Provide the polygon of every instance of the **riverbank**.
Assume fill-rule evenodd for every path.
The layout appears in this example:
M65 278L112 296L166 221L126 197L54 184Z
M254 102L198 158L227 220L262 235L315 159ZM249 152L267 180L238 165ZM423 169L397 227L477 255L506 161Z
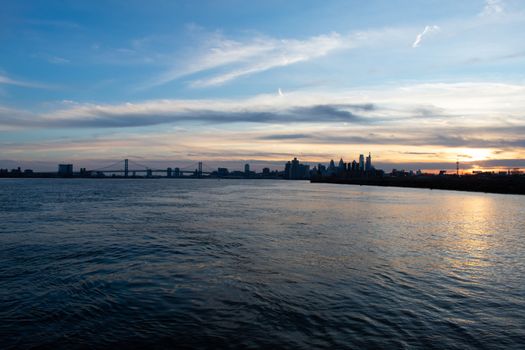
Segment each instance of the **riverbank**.
M477 192L508 194L516 194L525 195L525 176L498 176L492 177L470 176L414 176L412 177L386 177L364 178L340 178L324 177L311 179L311 183L327 183L372 186L401 187L418 188Z

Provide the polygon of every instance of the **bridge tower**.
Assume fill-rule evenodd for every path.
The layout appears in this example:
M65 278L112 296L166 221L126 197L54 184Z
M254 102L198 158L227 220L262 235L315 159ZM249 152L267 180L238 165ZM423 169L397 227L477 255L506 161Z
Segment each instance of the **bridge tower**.
M124 162L124 173L125 177L128 177L128 172L129 174L128 168L129 170L128 163L128 159L125 159Z
M202 162L199 162L198 165L198 176L201 177L202 175Z

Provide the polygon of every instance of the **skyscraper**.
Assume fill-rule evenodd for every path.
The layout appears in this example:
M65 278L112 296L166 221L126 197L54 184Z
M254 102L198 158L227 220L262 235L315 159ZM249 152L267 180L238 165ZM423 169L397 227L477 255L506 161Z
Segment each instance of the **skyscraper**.
M294 158L291 162L290 179L298 179L299 177L299 160L296 158Z
M342 158L341 158L338 165L339 170L345 170L346 166Z
M366 171L371 171L372 169L372 164L371 153L368 154L370 155L366 157L366 161L365 168Z
M310 174L309 173L309 165L307 165L301 164L297 158L294 158L293 160L286 163L285 168L285 179L297 180L301 179L305 179L309 178Z
M364 171L365 169L365 164L364 155L362 154L360 154L359 159L359 169L360 171Z
M328 167L327 174L334 174L336 173L336 169L335 164L333 160L334 159L330 160L329 166Z

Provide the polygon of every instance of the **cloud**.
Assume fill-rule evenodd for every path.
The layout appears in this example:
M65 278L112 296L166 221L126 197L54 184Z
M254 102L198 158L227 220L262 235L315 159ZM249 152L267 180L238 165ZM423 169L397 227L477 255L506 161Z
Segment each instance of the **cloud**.
M395 88L387 87L345 92L288 92L285 99L275 94L258 95L251 98L234 100L221 99L191 100L153 100L136 103L102 104L65 103L54 109L44 112L31 112L0 107L0 125L7 126L57 128L115 128L145 126L165 124L221 124L244 123L285 125L292 123L329 124L337 123L352 125L402 127L416 123L419 128L449 126L453 123L462 123L472 128L484 125L489 127L504 126L515 128L523 124L522 112L525 107L525 102L522 97L525 92L525 86L508 84L482 83L459 83L453 84L435 83L408 85ZM502 120L508 125L501 125Z
M415 48L419 47L423 39L423 37L433 32L436 32L440 30L440 27L436 25L432 25L432 26L427 25L422 32L418 34L413 44L412 45L413 48Z
M275 159L288 159L277 154L300 155L304 153L341 155L364 151L383 152L383 159L401 159L455 159L457 154L472 155L479 159L475 152L469 153L469 149L483 149L482 154L495 155L502 158L519 158L525 155L524 85L485 83L434 83L409 85L399 87L385 86L358 90L313 92L289 90L284 99L273 92L242 99L149 100L138 103L101 104L64 103L47 106L47 111L24 111L0 106L0 129L21 130L25 133L40 134L35 128L51 130L58 135L61 128L76 129L73 133L63 130L62 135L85 135L95 130L98 136L81 143L77 138L66 136L67 140L51 143L41 139L16 141L12 136L0 143L3 156L61 157L66 154L91 157L128 154L135 154L152 157L156 154L171 154L179 158L191 154L213 157L241 159L250 154L264 154Z
M504 10L504 5L502 0L486 0L485 3L484 7L480 14L480 16L493 16L502 13Z
M63 64L70 63L70 60L67 59L62 57L56 56L52 56L48 58L48 60L49 62L55 64Z
M26 125L34 125L34 120L39 118L38 116L26 111L0 106L0 127L18 127Z
M420 147L425 146L451 147L456 148L464 147L469 148L516 148L525 149L525 138L520 137L518 133L513 134L506 138L496 137L492 135L485 138L477 137L466 137L457 134L449 135L452 131L445 127L438 130L421 130L417 132L408 132L402 129L398 129L387 134L377 133L370 133L362 135L356 135L338 130L333 130L329 132L318 132L310 134L272 134L259 137L258 139L271 141L276 140L290 141L299 140L303 143L313 145L368 145ZM437 152L419 152L407 151L398 153L409 155L437 155Z
M318 105L303 107L265 108L261 106L253 105L251 109L239 108L233 105L225 106L217 106L207 109L202 106L197 106L192 104L182 104L177 101L152 101L145 104L128 104L116 106L83 106L75 108L57 111L47 115L42 118L32 120L24 119L23 122L39 126L66 128L114 128L147 126L171 123L227 124L236 123L282 124L299 123L322 123L345 122L366 123L366 119L353 113L343 106Z
M50 86L44 84L38 83L19 80L14 79L7 77L9 76L1 75L0 73L0 84L1 84L24 87L29 88L49 88Z
M438 153L434 152L400 152L401 154L416 155L430 155L435 156L433 155L438 155Z
M261 140L286 140L305 139L310 137L310 136L306 134L297 133L295 134L276 134L266 135L259 138Z
M297 107L292 110L293 113L301 116L312 122L341 121L346 122L361 122L366 123L365 119L351 111L346 108L350 106L338 105L315 105L317 106L301 107Z
M222 85L228 82L241 77L273 69L311 60L324 56L338 49L352 47L351 41L335 32L329 34L314 36L303 40L293 39L281 39L264 36L258 36L244 40L232 40L216 33L210 36L198 51L193 53L187 63L164 72L142 87L148 88L164 84L187 76L206 71L221 70L205 78L193 80L189 85L193 87L206 87Z
M66 64L70 63L70 60L63 57L49 54L45 53L36 53L31 56L41 59L42 59L52 64Z
M297 123L331 123L336 122L359 123L367 123L367 119L351 111L358 109L362 106L344 105L313 105L301 106L293 105L271 106L253 101L238 104L228 101L194 101L162 100L160 101L150 101L139 104L103 105L73 105L40 115L28 112L4 108L0 108L0 125L26 127L65 128L115 128L148 126L173 123L227 124L236 123L283 124Z

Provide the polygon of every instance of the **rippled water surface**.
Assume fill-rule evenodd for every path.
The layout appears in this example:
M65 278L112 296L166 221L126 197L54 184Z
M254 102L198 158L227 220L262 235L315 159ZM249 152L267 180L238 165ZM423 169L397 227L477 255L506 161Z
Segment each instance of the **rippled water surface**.
M525 348L525 197L427 190L312 184L305 182L246 180L116 180L0 179L0 348L73 348L96 347L131 348L201 347L258 348L262 347L299 348L386 348L496 349Z

